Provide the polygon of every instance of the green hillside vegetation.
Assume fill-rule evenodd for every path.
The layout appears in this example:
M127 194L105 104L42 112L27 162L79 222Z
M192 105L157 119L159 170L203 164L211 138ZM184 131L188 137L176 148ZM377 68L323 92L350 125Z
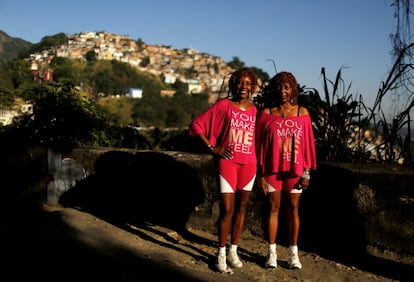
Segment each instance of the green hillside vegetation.
M185 93L186 87L181 87L180 81L173 85L167 85L161 81L159 77L148 73L139 71L128 64L120 62L114 60L110 61L98 60L90 62L71 61L63 58L57 58L52 61L51 67L54 69L54 81L60 81L67 80L80 87L80 91L90 98L97 102L101 109L106 115L111 125L122 126L132 125L143 127L176 127L181 128L186 127L194 116L208 106L208 96L205 94L199 94L189 95ZM140 100L125 96L129 88L140 88L143 92L143 96ZM161 90L173 90L177 93L172 97L162 97L160 94Z
M162 82L161 78L149 73L140 71L128 64L119 61L97 60L92 56L87 56L87 61L75 60L59 57L55 57L48 67L53 70L53 83L49 82L34 81L30 68L29 62L21 57L26 57L32 52L48 48L68 39L60 34L53 37L45 37L39 44L35 44L24 56L19 56L0 65L0 107L4 109L12 108L16 98L21 98L35 104L34 115L23 116L15 121L14 127L23 125L28 130L25 134L33 137L31 141L38 144L58 146L56 140L69 140L75 136L79 137L78 142L72 142L62 143L62 147L74 146L82 144L105 146L113 146L149 149L162 148L161 142L166 141L172 135L182 133L194 117L208 106L208 95L204 93L191 95L185 93L187 88L185 84L179 81L172 85L168 85ZM90 131L97 130L91 134L85 131L80 134L79 129L71 138L57 131L56 124L48 128L55 128L55 132L50 131L42 134L51 136L43 138L33 136L33 132L39 129L30 127L46 127L39 122L29 123L30 119L36 120L35 116L42 116L43 122L48 123L47 119L68 120L60 125L67 128L70 122L77 122L75 115L82 116L82 112L88 113L104 123L92 125ZM140 99L125 96L129 88L141 88L144 96ZM85 107L84 111L77 109L70 117L60 116L70 112L67 107L61 108L62 103L67 103L69 107L77 104ZM164 97L160 95L161 90L172 90L177 91L173 97ZM164 128L174 128L176 133L163 133ZM2 131L9 133L15 131L3 126ZM138 133L137 129L147 129ZM81 118L78 123L86 122ZM75 100L68 99L72 95ZM86 98L89 102L85 105ZM46 105L51 108L46 109Z

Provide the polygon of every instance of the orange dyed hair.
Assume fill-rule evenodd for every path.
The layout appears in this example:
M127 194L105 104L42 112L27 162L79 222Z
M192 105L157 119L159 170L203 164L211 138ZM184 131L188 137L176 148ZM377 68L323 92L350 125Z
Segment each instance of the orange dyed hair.
M280 103L281 85L286 82L291 86L292 90L292 96L291 105L297 105L298 103L299 90L299 86L295 77L292 73L284 71L278 73L273 77L269 80L268 84L264 87L263 92L263 97L264 107L274 107Z

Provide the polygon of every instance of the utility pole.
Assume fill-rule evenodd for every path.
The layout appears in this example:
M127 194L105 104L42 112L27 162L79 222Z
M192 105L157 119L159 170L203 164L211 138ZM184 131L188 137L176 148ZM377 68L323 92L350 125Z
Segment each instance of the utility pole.
M276 74L277 74L277 70L275 62L273 59L268 59L265 61L272 61L274 67L275 73Z

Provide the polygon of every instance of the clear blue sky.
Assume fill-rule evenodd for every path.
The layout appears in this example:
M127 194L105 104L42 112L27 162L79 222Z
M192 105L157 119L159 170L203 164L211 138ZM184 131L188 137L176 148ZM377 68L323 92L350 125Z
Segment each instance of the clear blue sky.
M328 77L334 80L339 69L343 66L342 76L347 87L351 83L351 92L358 96L362 95L367 106L372 106L381 82L385 79L392 63L390 34L395 33L394 9L390 0L215 0L163 0L153 1L129 0L107 1L80 0L64 1L41 0L35 1L9 0L0 0L0 28L10 36L37 43L45 36L54 35L61 32L72 34L84 31L105 31L129 36L133 39L141 39L148 44L171 45L175 49L191 48L220 57L229 62L236 56L248 66L254 66L264 70L272 77L275 73L273 63L269 59L274 60L278 71L286 70L294 73L301 85L318 89L322 93L321 67L325 67Z

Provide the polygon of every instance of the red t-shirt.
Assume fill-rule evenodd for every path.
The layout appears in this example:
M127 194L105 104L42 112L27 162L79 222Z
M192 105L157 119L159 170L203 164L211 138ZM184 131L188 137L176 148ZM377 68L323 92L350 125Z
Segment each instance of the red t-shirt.
M302 176L304 168L316 169L316 154L314 137L311 120L309 115L300 116L284 117L273 115L261 111L258 116L256 128L256 148L258 163L258 174L265 175L279 173L285 173L292 177Z
M232 162L243 164L256 162L255 139L255 130L257 109L253 103L252 107L248 110L244 111L232 105L230 99L223 99L212 104L209 108L194 119L190 125L189 132L190 136L195 136L204 133L207 137L213 146L221 146L230 148L233 153Z

